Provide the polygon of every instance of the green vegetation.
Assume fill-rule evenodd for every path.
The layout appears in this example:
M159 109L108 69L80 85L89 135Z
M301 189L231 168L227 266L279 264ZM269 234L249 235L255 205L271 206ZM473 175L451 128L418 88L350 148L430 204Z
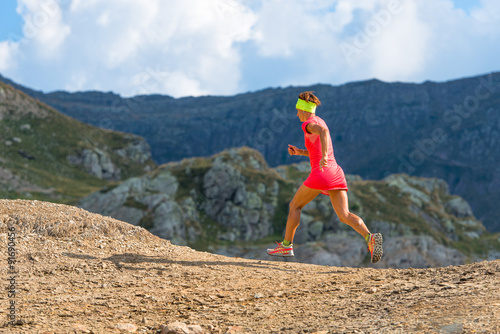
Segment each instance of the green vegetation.
M77 160L85 149L98 149L106 153L114 164L120 167L122 179L137 175L143 174L145 166L116 154L117 149L124 148L136 141L137 137L127 134L104 130L82 123L64 115L38 101L31 98L7 85L0 83L0 87L7 96L0 103L0 170L9 171L14 175L9 179L0 179L0 193L0 197L7 198L33 199L70 204L74 204L81 198L112 184L113 182L100 179L89 174L83 165L70 162L71 157ZM148 161L145 165L154 166L153 161Z
M498 240L498 234L494 235L487 232L486 234L477 239L475 239L462 235L459 237L459 241L453 243L452 246L460 251L464 254L471 256L471 255L476 254L481 256L485 256L489 250L493 249L500 250L500 243Z
M148 209L148 206L136 200L134 197L130 196L128 196L124 204L124 206L125 206L138 209L143 211Z
M208 251L211 247L221 245L231 245L235 242L220 240L216 237L221 233L227 232L227 229L220 225L220 224L209 217L202 211L200 215L200 220L199 224L196 222L188 222L187 228L191 225L195 224L200 227L198 231L201 233L197 236L196 240L189 240L188 243L189 246L200 251Z
M181 201L191 196L191 192L194 188L200 195L203 191L203 177L210 168L210 164L206 159L194 158L188 166L188 161L184 160L179 164L168 164L163 166L163 168L170 167L171 174L176 177L176 178L179 183L179 187L176 196L176 201Z
M426 232L426 223L420 218L412 213L408 208L411 204L411 200L407 194L401 193L394 187L390 187L386 182L380 181L355 181L349 185L351 191L353 191L360 202L357 206L361 205L365 216L363 218L367 223L371 223L374 219L386 221L392 223L408 225L415 234ZM387 200L383 204L372 190L373 188L382 196Z
M275 210L275 213L273 219L273 228L275 232L281 232L285 228L289 210L289 203L293 197L294 193L294 185L289 181L282 180L278 180L279 190L277 202L278 204Z
M149 230L154 227L154 221L153 223L154 218L152 214L150 213L148 213L140 220L139 225L140 226L148 230Z

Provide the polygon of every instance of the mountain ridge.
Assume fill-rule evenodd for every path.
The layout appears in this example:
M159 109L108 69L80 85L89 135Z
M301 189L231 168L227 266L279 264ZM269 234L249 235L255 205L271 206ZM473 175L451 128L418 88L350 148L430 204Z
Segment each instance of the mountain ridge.
M144 96L149 97L153 96L169 98L176 100L201 98L208 97L235 97L243 95L259 93L266 91L283 90L291 88L303 88L320 86L330 87L334 88L349 85L373 82L379 83L413 85L438 84L445 84L467 80L499 73L500 71L490 71L474 75L468 75L460 77L442 80L425 80L420 82L400 81L387 81L376 78L350 81L340 84L335 85L327 83L323 83L319 82L311 85L303 85L273 86L252 90L245 91L229 95L211 95L211 94L195 96L189 95L177 97L174 97L167 94L160 94L156 93L152 94L139 94L132 96L125 97L118 93L111 91L104 92L97 90L79 90L71 92L59 89L45 92L41 90L37 90L20 84L4 76L0 72L0 81L12 86L17 89L33 94L37 94L44 95L61 93L72 94L98 93L109 94L125 99L130 98L130 99L139 98Z

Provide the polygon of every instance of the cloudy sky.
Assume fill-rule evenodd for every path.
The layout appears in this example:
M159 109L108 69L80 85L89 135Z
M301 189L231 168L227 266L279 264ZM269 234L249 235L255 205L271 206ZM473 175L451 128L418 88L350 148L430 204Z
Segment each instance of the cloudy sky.
M500 71L500 1L494 0L152 0L1 0L0 5L0 74L28 87L43 91L66 90L70 91L87 90L113 91L123 96L158 93L179 97L193 95L230 95L272 87L325 83L335 85L374 78L386 81L421 82L426 80L443 81L496 71Z

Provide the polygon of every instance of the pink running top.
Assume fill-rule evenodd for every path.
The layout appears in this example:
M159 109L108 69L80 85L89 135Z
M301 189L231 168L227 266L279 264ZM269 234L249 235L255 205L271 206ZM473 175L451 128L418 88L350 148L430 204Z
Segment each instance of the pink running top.
M317 116L311 117L302 124L302 128L304 132L305 145L309 153L311 168L312 172L320 171L319 163L322 158L322 147L320 137L319 135L310 133L306 131L306 126L311 123L320 125L328 131L327 135L328 151L328 165L322 170L328 169L337 165L334 155L333 147L329 130L325 122L321 118Z

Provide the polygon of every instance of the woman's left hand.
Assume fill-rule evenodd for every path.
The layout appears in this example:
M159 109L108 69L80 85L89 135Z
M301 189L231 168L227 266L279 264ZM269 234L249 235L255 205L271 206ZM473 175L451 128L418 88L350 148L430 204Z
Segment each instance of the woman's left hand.
M323 156L319 163L320 171L323 172L323 168L327 166L328 162L328 160L327 156Z
M300 155L300 150L295 146L288 144L288 151L290 155Z

